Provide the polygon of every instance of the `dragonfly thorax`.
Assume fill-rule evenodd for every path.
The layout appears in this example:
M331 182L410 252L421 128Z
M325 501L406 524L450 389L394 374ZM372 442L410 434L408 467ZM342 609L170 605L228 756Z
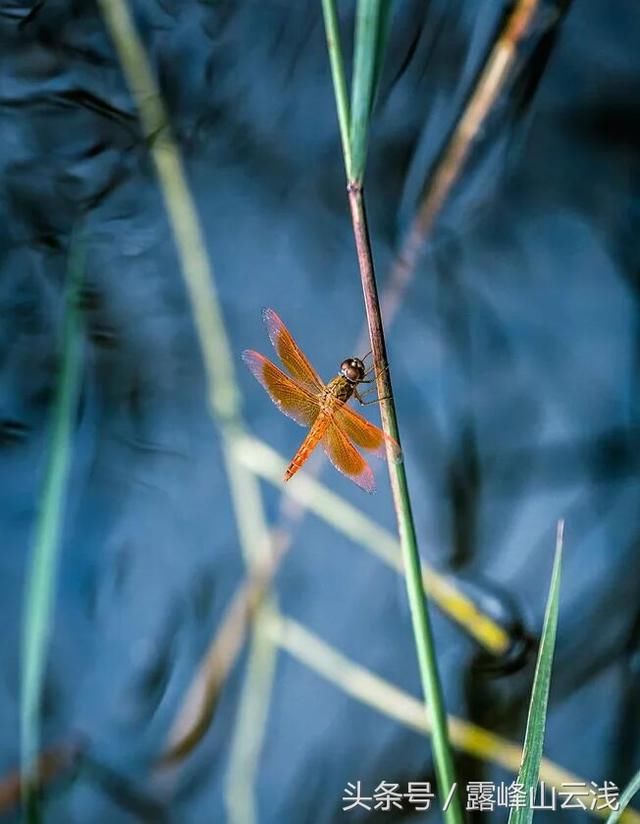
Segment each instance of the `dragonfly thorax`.
M357 384L349 380L340 373L328 383L324 390L322 398L322 406L328 409L332 408L336 400L340 403L347 403L353 395Z

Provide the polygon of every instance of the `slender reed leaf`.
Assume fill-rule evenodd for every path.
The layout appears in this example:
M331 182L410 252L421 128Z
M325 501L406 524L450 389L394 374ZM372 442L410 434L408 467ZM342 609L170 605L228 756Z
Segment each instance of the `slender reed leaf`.
M527 798L536 791L542 757L549 690L557 627L564 528L564 521L560 520L557 527L556 550L539 651L534 678L524 743L522 760L517 780ZM533 817L533 807L530 802L523 807L515 807L510 810L509 824L531 824Z
M351 155L351 175L347 176L350 182L362 183L366 161L370 119L375 93L375 82L380 75L388 17L388 0L359 0L357 8L354 50L354 67L352 81L350 135Z
M621 818L625 814L625 810L634 796L640 789L640 770L637 772L623 791L620 796L618 804L618 809L613 811L607 819L606 824L616 824Z
M390 0L383 0L380 12L376 45L376 51L374 67L373 87L373 91L371 103L370 115L372 114L379 89L379 85L387 43L391 12L391 4Z
M322 0L328 53L330 59L332 78L334 89L345 168L347 179L352 179L352 165L350 135L350 110L346 80L343 61L338 18L335 0Z
M84 266L84 244L74 235L71 240L62 337L62 359L53 410L48 457L37 517L29 567L26 580L23 620L20 726L21 744L21 782L27 820L34 823L40 820L36 793L38 752L40 747L40 712L48 643L56 591L56 577L67 480L71 457L70 442L81 378L81 322L78 304L78 294Z

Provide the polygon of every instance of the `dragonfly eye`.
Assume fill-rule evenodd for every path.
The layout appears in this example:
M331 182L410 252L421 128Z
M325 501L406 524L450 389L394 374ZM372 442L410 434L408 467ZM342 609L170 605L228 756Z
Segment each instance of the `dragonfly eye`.
M341 374L349 381L352 383L358 383L364 379L365 371L364 365L360 359L354 358L350 358L342 362L340 369Z

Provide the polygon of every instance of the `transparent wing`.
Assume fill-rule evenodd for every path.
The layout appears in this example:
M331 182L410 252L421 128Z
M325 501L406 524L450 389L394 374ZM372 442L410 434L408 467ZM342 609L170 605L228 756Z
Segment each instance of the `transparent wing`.
M266 325L269 337L281 361L289 372L314 393L324 388L324 383L297 344L283 322L272 308L263 309L263 319Z
M286 415L302 426L310 427L317 417L320 407L318 399L305 388L286 375L268 359L256 351L246 349L242 354L243 360L257 380L261 383L268 393L275 405Z
M323 448L335 468L348 477L368 493L372 493L375 489L375 479L372 471L368 464L337 425L333 421L328 427L322 441Z
M393 439L385 434L383 430L371 423L352 408L345 404L336 410L334 414L336 423L356 445L371 452L382 459L386 459L387 455L386 448L386 443L390 443L393 451L394 460L399 460L401 452L399 444Z

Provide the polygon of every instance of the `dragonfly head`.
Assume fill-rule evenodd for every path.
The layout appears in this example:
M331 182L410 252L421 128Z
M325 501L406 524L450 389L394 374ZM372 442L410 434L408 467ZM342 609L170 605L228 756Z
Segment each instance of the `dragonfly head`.
M360 383L365 378L365 367L363 361L357 358L350 358L343 361L340 367L340 374L354 385Z

